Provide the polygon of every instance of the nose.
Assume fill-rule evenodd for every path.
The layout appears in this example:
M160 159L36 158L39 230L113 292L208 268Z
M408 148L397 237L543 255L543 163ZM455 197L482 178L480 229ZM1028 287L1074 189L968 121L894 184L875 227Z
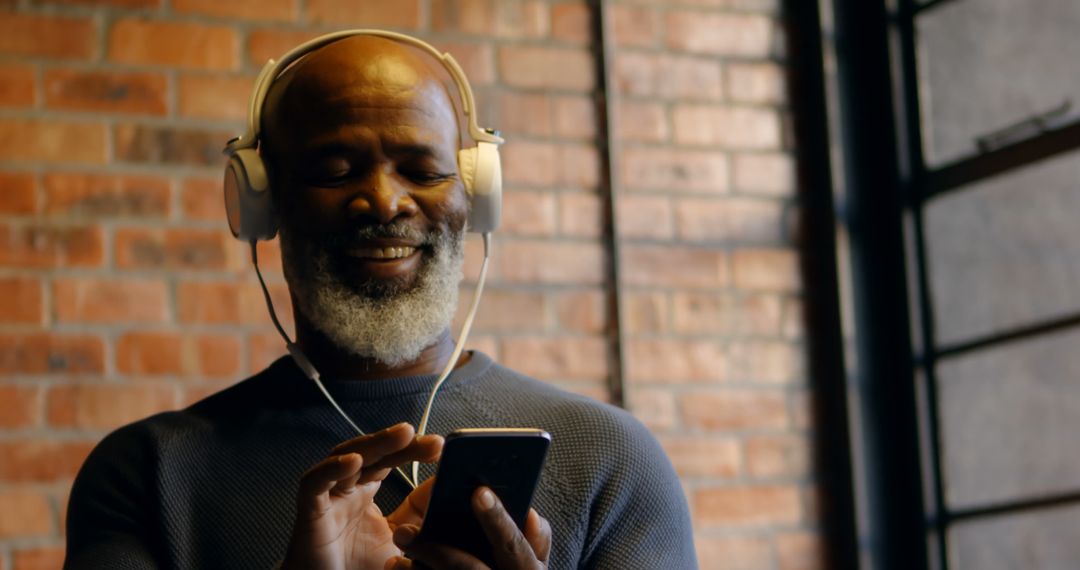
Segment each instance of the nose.
M377 169L364 179L347 206L350 218L365 221L369 223L388 224L399 218L407 218L418 214L418 205L407 190L393 174L382 169Z

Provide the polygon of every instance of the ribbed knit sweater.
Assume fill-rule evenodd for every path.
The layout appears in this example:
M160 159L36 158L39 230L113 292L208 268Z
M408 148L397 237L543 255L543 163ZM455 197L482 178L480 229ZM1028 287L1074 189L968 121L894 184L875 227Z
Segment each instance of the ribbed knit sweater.
M99 443L80 470L71 493L67 522L67 568L271 568L285 553L294 519L296 486L302 473L325 457L333 446L356 435L289 358L281 358L264 371L180 411L159 414L116 430ZM554 534L549 568L679 569L696 567L688 509L679 482L668 459L647 429L625 411L556 389L502 367L479 352L449 377L436 399L428 432L445 434L464 427L538 427L552 433L552 445L532 506L550 522ZM327 382L327 388L353 420L368 433L404 421L417 423L435 376L420 376L362 382ZM396 508L411 489L392 473L375 498L386 514ZM421 479L433 475L434 465L421 466Z

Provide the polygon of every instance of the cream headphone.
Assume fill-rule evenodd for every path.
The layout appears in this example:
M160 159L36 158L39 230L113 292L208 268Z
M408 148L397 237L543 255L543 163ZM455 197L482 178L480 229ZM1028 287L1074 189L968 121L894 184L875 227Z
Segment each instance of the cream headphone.
M437 391L453 371L461 354L476 314L486 278L491 245L491 232L498 227L501 211L502 178L498 146L504 142L497 131L478 128L473 92L461 68L450 54L440 52L429 44L413 37L383 30L357 29L328 34L304 43L285 54L279 61L269 60L258 76L250 102L247 132L227 142L224 152L229 158L225 171L224 190L228 222L234 237L249 243L253 262L273 324L285 342L289 353L302 372L313 381L340 416L358 433L364 433L340 407L322 383L318 370L287 334L278 319L258 265L256 241L273 239L278 229L278 218L274 210L266 168L258 151L262 109L272 83L289 65L310 52L337 40L360 35L382 37L417 47L435 57L448 71L457 85L470 136L478 145L458 151L458 166L470 203L467 230L483 234L484 256L472 301L450 358L432 386L424 411L417 426L417 435L425 434ZM400 467L395 470L414 489L419 483L418 463L413 462L411 479Z
M278 219L272 203L270 185L265 166L258 150L263 106L271 85L289 65L318 48L344 38L361 35L382 37L416 47L430 54L441 63L450 74L457 86L470 135L478 145L458 150L458 167L470 201L468 231L487 233L497 228L500 219L502 184L498 146L505 141L493 130L480 128L477 123L473 92L460 66L450 54L440 52L428 43L407 35L375 29L356 29L331 33L306 42L293 49L277 60L269 60L258 75L250 101L246 133L228 142L223 152L229 157L224 179L225 203L230 230L237 239L250 242L272 239L277 233Z

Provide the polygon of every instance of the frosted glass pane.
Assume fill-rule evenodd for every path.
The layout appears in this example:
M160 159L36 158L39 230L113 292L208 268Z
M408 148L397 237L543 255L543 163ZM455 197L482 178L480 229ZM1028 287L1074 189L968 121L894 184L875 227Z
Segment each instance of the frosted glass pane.
M950 534L951 567L962 570L1075 570L1080 560L1080 543L1077 539L1077 531L1080 527L1080 506L1070 506L1008 515L986 519L973 520L955 526Z

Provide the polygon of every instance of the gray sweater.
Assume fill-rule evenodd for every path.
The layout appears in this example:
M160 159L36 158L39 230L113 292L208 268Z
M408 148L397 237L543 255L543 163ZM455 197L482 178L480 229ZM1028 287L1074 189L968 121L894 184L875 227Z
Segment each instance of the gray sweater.
M114 431L97 446L83 466L72 489L67 520L67 568L270 568L285 553L293 520L295 492L301 473L325 457L332 446L356 435L289 358L282 358L259 374L180 411L159 414ZM696 568L690 520L682 488L665 454L648 431L627 412L558 390L505 368L476 352L468 363L455 371L441 389L434 406L428 432L445 434L462 427L539 427L552 433L552 447L532 506L549 521L554 532L550 568L673 569ZM326 386L353 420L368 433L405 420L416 425L434 376L420 376L368 382L329 382ZM402 480L392 473L375 498L383 512L392 512L410 490ZM434 466L421 466L421 479L433 474Z

